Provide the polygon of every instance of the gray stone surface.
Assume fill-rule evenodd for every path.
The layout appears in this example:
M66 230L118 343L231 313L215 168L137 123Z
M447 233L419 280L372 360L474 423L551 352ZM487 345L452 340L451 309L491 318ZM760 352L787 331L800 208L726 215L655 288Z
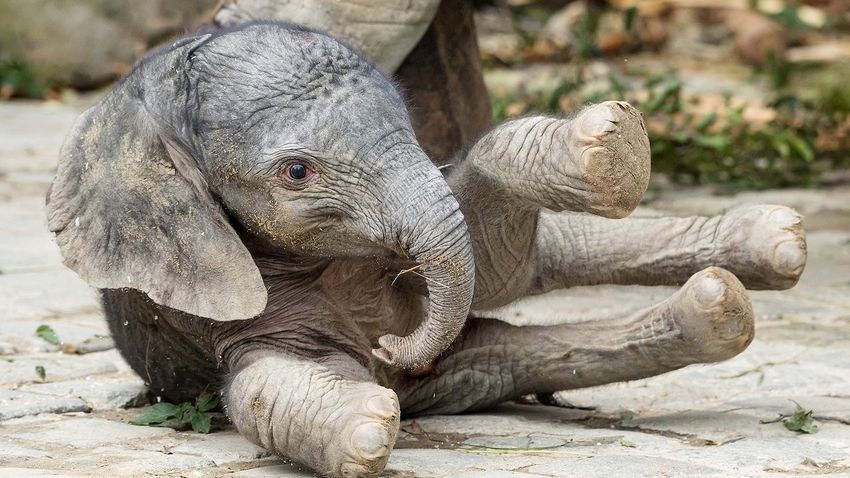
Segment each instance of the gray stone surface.
M405 477L678 476L850 476L850 187L826 191L788 190L714 197L704 190L669 191L661 194L637 214L713 214L737 204L763 202L790 204L804 212L809 242L809 262L800 284L790 291L751 293L757 317L756 339L744 353L724 363L691 367L649 379L557 394L559 401L588 409L506 404L486 413L406 419L384 477ZM229 425L208 435L127 424L140 410L121 408L145 400L143 382L128 369L108 338L95 293L64 267L44 223L43 199L61 139L81 105L0 102L0 444L0 477L153 476L210 477L309 477L315 474L298 468L245 441ZM565 290L501 310L502 318L519 324L585 320L638 309L671 295L673 288L604 287ZM820 431L810 436L788 431L777 418L793 413L795 402L813 411ZM56 347L33 335L40 324L51 325L63 343ZM39 364L46 369L44 382L34 370Z
M228 464L234 462L240 462L249 461L270 456L269 452L262 448L252 444L246 440L234 430L227 430L211 435L194 434L186 439L181 440L179 444L169 449L171 452L197 455L209 460L217 466Z
M300 470L295 466L287 464L280 464L276 465L262 466L224 475L228 478L311 478L316 475L305 470Z
M119 371L119 367L123 368L127 367L116 350L100 352L77 356L73 356L59 352L51 353L43 353L14 356L6 356L0 359L0 386L17 386L22 384L35 382L39 380L35 370L38 365L44 367L47 381L55 381L80 378Z
M51 395L63 397L76 397L83 401L93 410L107 410L147 404L147 388L144 384L143 380L132 372L127 371L112 374L90 375L83 378L55 382L26 384L20 387L21 390L43 395Z
M14 390L0 389L0 420L5 420L44 413L60 413L82 411L88 411L89 407L84 401L73 396L61 396L40 394Z
M0 465L11 460L17 460L38 458L46 456L47 452L32 448L19 445L5 441L0 441Z
M168 428L160 427L140 427L117 421L89 416L80 416L75 419L66 417L60 419L34 423L28 423L26 428L3 433L12 439L33 444L47 444L79 449L92 449L107 445L115 445L143 440L145 441L170 435L176 432Z

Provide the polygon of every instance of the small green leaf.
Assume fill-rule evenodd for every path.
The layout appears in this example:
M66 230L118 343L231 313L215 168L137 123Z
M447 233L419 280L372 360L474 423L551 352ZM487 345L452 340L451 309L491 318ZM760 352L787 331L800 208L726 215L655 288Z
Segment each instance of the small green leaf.
M191 423L192 429L196 432L205 434L209 433L211 424L211 417L209 414L196 411L192 414Z
M195 407L189 402L184 402L179 405L176 422L175 426L180 427L190 424L192 416L196 411Z
M721 151L728 147L728 141L724 136L720 135L699 135L694 138L695 143L700 146L717 151Z
M219 402L218 398L214 394L204 392L198 397L196 401L196 407L199 412L207 412L213 409L217 406Z
M782 157L789 157L791 150L789 145L787 142L787 137L784 135L778 135L770 139L771 143L775 151Z
M37 327L35 334L39 337L51 344L56 345L60 344L60 340L54 330L48 325L41 325Z
M815 158L815 154L812 149L806 141L795 135L792 135L787 139L790 144L800 155L806 162L812 162Z
M36 373L40 379L42 381L46 380L46 373L45 368L41 365L37 365L35 368Z
M635 414L633 411L629 410L621 410L619 414L620 420L621 421L625 422L630 421L635 418Z
M710 112L702 118L695 128L699 133L705 133L709 127L713 125L717 121L717 116L716 112Z
M798 403L792 416L783 420L783 424L788 430L793 431L810 434L816 433L818 429L813 420L813 411L803 409Z
M198 433L209 433L211 425L211 415L207 413L218 405L218 399L215 395L208 393L202 393L195 401L194 405L190 402L184 402L177 404L162 402L146 408L134 419L130 423L135 425L150 426L166 426L181 430L187 429L189 426Z
M161 402L146 408L134 419L130 421L130 424L144 426L162 426L168 421L176 419L181 413L181 407L167 402Z

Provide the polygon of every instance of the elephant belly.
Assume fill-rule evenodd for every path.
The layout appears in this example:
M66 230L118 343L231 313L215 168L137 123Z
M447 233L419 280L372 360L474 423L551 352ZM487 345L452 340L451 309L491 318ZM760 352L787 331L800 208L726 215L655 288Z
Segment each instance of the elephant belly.
M102 289L101 293L105 315L116 346L134 371L144 380L152 395L174 403L193 400L204 391L217 390L221 383L222 373L216 361L212 344L203 337L203 329L207 327L210 320L192 316L159 306L150 301L143 293L132 289ZM198 329L196 334L185 328L194 326Z

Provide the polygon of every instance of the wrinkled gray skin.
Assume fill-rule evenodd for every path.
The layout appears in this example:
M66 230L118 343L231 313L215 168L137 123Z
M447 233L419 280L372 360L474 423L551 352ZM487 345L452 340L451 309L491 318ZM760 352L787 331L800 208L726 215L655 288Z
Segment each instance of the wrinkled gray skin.
M724 360L742 351L753 337L752 310L744 287L786 289L797 281L805 261L805 243L798 215L778 205L740 208L714 218L621 219L637 206L650 175L648 142L640 115L626 103L609 102L590 107L571 119L525 118L497 127L442 173L418 147L403 101L390 80L354 53L326 35L280 24L252 24L238 30L184 40L148 56L113 91L80 118L62 150L60 166L48 198L49 224L69 266L102 291L105 311L119 349L156 394L172 401L191 399L204 389L221 389L228 416L247 439L330 476L371 476L383 470L395 440L400 414L451 413L480 409L515 397L651 376L691 364ZM674 296L649 309L610 321L546 327L517 327L475 316L465 320L469 311L499 307L521 297L569 286L600 283L685 284ZM304 184L291 184L285 173L293 160L308 164L316 173Z

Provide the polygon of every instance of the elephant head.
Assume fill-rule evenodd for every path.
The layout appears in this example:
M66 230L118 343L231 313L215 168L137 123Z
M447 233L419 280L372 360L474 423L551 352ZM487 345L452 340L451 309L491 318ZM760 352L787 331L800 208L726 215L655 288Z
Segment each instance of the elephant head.
M383 335L374 355L390 364L410 369L442 353L460 331L471 304L474 273L472 250L464 219L445 179L417 144L402 98L390 79L348 48L324 34L283 23L256 23L234 30L182 40L147 56L104 98L80 117L63 145L57 175L48 194L48 222L68 266L96 288L133 288L144 292L156 303L198 316L222 321L248 319L263 312L268 297L261 275L240 235L249 234L293 255L332 258L395 254L412 259L428 284L429 315L409 336Z

